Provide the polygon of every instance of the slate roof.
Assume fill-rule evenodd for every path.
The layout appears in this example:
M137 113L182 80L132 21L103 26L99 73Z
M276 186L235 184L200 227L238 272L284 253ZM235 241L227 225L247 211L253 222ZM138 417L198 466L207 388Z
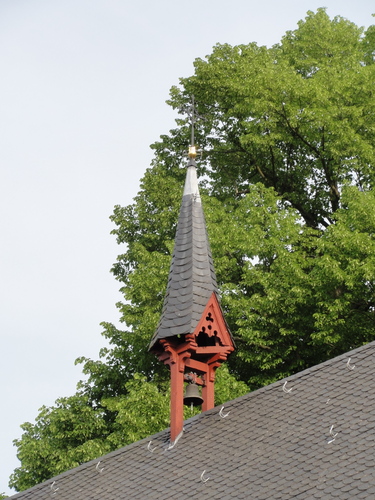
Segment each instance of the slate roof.
M375 496L375 342L369 344L288 378L280 381L227 403L223 411L224 419L219 414L220 408L214 408L185 422L185 432L172 450L167 450L169 434L167 430L114 452L99 459L88 463L12 497L18 500L73 500L174 499L192 498L221 499L291 500L340 499L373 500ZM151 451L147 449L151 440Z
M217 293L217 284L207 232L197 179L195 160L190 157L188 165L184 190L175 239L175 243L166 294L159 324L150 344L150 349L161 339L171 337L176 335L193 333L199 321L207 303L213 292Z

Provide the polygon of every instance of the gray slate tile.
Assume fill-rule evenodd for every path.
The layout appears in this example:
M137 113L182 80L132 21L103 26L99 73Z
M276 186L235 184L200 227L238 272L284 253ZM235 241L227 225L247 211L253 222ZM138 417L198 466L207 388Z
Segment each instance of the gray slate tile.
M98 499L102 500L188 498L199 499L236 498L249 498L269 500L354 498L371 500L375 498L375 367L375 342L358 349L288 378L288 387L293 389L288 395L282 391L283 380L227 403L224 409L231 412L225 419L219 416L219 408L215 408L185 422L185 432L173 449L165 450L169 437L169 429L67 472L11 498L19 500L75 500ZM346 366L348 357L352 358L355 369L350 372ZM50 487L54 480L59 490L52 497ZM153 454L146 449L150 439L156 448ZM330 429L333 424L337 434L331 443ZM100 475L95 469L99 459L104 470ZM200 478L203 470L208 481L204 484Z
M197 193L188 193L183 196L175 239L175 243L166 294L159 324L150 344L150 348L156 345L160 339L171 337L176 335L193 333L213 292L218 294L218 290L201 200ZM175 316L185 319L174 321ZM190 170L188 175L192 175Z

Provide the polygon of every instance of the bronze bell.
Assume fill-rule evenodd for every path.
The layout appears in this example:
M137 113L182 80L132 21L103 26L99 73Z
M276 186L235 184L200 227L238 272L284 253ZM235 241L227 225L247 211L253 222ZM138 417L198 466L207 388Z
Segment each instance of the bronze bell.
M194 383L189 383L186 388L184 399L184 405L191 406L199 406L203 403L203 399L200 394L199 391L198 386Z

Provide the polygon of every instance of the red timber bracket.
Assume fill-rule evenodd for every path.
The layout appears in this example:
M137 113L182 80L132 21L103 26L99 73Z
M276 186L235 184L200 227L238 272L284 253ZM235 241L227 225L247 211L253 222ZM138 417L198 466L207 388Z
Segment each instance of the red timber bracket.
M201 317L193 333L186 334L183 340L172 337L158 340L164 351L157 354L160 361L169 366L171 375L171 442L174 442L183 430L183 406L185 373L189 372L199 376L194 378L197 384L202 386L202 396L203 400L202 411L206 411L214 407L214 391L215 371L234 349L233 341L228 329L219 303L215 293L213 293L210 298Z

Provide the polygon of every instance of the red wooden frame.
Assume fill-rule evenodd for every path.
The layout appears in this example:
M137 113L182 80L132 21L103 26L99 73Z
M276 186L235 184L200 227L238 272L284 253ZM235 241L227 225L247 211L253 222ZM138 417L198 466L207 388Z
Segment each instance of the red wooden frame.
M184 382L185 370L192 372L199 376L196 381L198 385L202 385L202 411L206 411L214 407L214 391L215 371L234 349L232 339L225 322L221 308L215 293L212 293L194 333L185 335L184 342L174 337L159 340L163 350L155 352L161 362L169 366L171 375L171 390L170 425L171 441L174 442L183 429L183 412Z

